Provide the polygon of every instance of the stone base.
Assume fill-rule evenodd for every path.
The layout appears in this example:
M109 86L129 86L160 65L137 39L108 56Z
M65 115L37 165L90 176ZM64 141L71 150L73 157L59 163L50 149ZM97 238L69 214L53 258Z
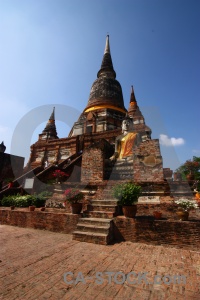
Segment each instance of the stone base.
M141 196L140 198L139 196L138 203L160 203L160 196Z

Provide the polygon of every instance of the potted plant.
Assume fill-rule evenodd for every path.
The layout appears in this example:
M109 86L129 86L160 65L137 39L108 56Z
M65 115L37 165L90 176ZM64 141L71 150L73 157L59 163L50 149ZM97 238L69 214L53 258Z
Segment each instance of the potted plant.
M66 198L66 202L67 200L71 205L71 209L73 214L79 214L81 212L82 208L82 203L80 202L83 198L83 194L80 190L80 189L76 187L74 188L69 188L65 190L64 194Z
M135 216L137 211L137 207L136 203L138 202L138 199L141 194L141 186L128 182L129 183L124 183L115 185L113 188L113 195L117 200L118 198L118 204L122 206L122 208L123 212L126 217L131 217L131 218Z
M176 200L175 203L176 204L178 205L178 211L176 213L181 221L187 221L189 216L189 211L193 209L197 209L198 207L198 205L196 201L194 200L182 199L178 199L180 200Z
M64 172L60 170L55 170L52 175L56 178L56 182L57 184L61 183L64 179L64 178L70 176Z

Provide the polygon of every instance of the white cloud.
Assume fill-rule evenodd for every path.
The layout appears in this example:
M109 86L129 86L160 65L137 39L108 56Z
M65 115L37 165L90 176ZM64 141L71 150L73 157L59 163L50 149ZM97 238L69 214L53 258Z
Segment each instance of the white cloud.
M159 138L161 145L166 146L179 146L185 144L185 140L182 138L173 138L175 137L170 138L166 135L164 134L160 134L160 138Z

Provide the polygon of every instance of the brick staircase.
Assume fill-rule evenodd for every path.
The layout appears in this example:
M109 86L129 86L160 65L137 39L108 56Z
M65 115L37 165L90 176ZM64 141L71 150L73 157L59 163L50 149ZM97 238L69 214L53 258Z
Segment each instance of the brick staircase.
M112 243L114 236L113 228L114 224L112 219L119 214L118 210L117 201L111 198L109 187L104 192L104 199L93 200L92 199L90 203L87 207L87 210L82 213L84 217L79 219L79 221L77 225L77 229L73 233L73 239L80 241L106 245Z

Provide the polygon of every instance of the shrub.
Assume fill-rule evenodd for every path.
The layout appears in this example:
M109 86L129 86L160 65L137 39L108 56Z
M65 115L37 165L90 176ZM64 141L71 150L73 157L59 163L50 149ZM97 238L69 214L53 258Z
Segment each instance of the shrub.
M19 194L15 195L12 195L4 196L2 200L1 201L1 205L4 206L8 207L10 206L23 207L27 207L33 205L37 207L41 207L45 206L46 198L52 196L53 193L49 191L42 191L41 193L32 195L26 194L28 195L23 195L23 196Z
M115 185L113 188L113 195L117 200L118 198L118 204L124 206L128 205L132 205L137 202L139 197L141 194L141 186L136 185L130 182L126 183L124 183Z
M15 201L14 197L15 197L17 196L10 195L8 196L4 196L2 200L1 201L1 205L7 207L15 205L14 203Z
M1 202L2 204L2 206L6 206L6 207L10 206L23 207L27 207L33 205L37 207L41 207L45 205L45 199L43 198L39 198L38 196L34 195L21 195L17 194L17 195L8 196L4 196Z
M44 198L40 198L36 196L32 199L32 205L36 206L37 208L40 207L44 207L45 205L46 200Z

